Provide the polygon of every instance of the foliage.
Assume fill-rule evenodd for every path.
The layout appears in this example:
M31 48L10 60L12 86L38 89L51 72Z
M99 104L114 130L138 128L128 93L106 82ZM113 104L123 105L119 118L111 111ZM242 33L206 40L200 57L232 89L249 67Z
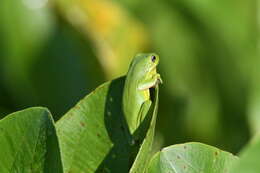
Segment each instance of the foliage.
M149 168L149 173L165 173L169 172L178 173L182 173L186 172L193 173L201 172L212 173L221 173L230 172L232 165L237 159L236 157L229 153L225 152L213 147L198 143L184 143L186 144L172 145L174 146L164 148L163 150L157 153L151 161Z
M56 170L76 170L85 168L93 171L98 167L106 170L104 164L110 169L117 169L113 160L114 155L108 153L126 154L125 161L116 156L119 167L134 172L145 169L149 160L150 155L165 147L176 149L174 144L196 141L212 145L233 153L241 153L241 158L234 167L234 172L243 171L259 171L254 159L258 152L258 138L251 140L259 131L260 123L259 61L258 53L258 1L230 1L152 0L87 0L83 1L63 0L16 0L0 0L0 119L1 134L0 143L0 171L11 169L9 161L14 157L11 152L7 154L10 149L18 149L17 162L14 162L13 169L19 168L15 165L25 164L24 169L29 169L30 165L37 163L31 170L47 171L42 165L54 166ZM142 146L138 154L139 145L132 148L122 139L128 140L118 130L118 119L105 119L105 104L107 92L100 95L90 92L103 83L124 75L132 57L139 52L155 52L160 55L159 71L165 83L160 88L158 114L153 151L148 150L144 145L150 145L151 140ZM91 146L87 141L85 135L92 136L102 132L100 139L94 138L102 149L95 159L89 162L83 158L88 150L80 148L81 142ZM101 107L92 111L97 112L97 118L84 119L90 103ZM38 105L47 107L53 114L44 108L33 108L7 115L13 112ZM50 163L48 152L54 151L56 165ZM56 146L57 140L52 118L57 121L56 126L60 147ZM119 118L120 106L109 105ZM40 147L35 149L36 156L29 155L37 141ZM148 129L149 138L153 138L154 124ZM113 92L115 99L119 104L120 93L118 87L118 92ZM101 101L103 104L98 105L91 102L88 97ZM98 123L102 127L94 129L86 125ZM107 90L111 83L105 83L99 90ZM28 143L20 142L23 131ZM69 121L70 114L75 114L75 121ZM35 139L37 134L43 134L43 139ZM202 144L202 151L212 148ZM46 148L48 142L53 144L53 148ZM83 154L77 153L73 150L69 150L71 146ZM82 108L82 104L87 104L81 112L76 107ZM51 136L46 135L45 131L53 131ZM86 123L84 129L77 121ZM59 151L61 153L62 167L59 160ZM145 162L133 161L140 158ZM85 95L89 95L78 103ZM99 143L103 139L104 146ZM64 126L74 126L70 129ZM156 165L162 164L157 160ZM13 128L24 129L20 131ZM7 149L2 151L2 146ZM28 135L32 131L33 135Z
M53 120L50 113L46 108L42 108L36 107L17 112L10 115L6 117L0 121L0 165L0 171L4 173L16 173L14 172L29 173L41 172L50 173L54 171L58 173L63 173L62 169L59 146Z

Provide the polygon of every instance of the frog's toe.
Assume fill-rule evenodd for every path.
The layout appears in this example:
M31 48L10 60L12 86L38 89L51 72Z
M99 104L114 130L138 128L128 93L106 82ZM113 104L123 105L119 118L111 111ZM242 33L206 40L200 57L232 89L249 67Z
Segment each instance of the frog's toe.
M157 84L163 84L163 81L160 76L159 76L157 80Z

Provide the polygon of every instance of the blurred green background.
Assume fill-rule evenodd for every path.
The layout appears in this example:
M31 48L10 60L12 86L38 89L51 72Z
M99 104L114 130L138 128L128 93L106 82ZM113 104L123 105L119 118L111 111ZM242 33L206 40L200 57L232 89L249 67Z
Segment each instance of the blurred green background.
M155 148L191 141L198 141L219 147L230 152L237 153L256 131L260 129L260 83L258 79L260 74L260 61L258 57L258 25L259 21L257 11L258 2L254 0L249 1L235 0L160 0L53 0L1 0L0 5L0 118L12 112L33 106L44 106L49 108L56 121L81 99L102 83L125 74L132 57L139 52L157 52L160 56L159 71L164 81L160 91L160 100L155 144Z

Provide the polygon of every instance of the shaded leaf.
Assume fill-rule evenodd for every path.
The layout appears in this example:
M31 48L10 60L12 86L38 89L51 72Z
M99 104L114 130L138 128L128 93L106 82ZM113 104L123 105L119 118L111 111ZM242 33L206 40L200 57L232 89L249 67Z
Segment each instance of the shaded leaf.
M53 169L57 173L62 173L62 167L57 138L52 117L48 110L44 108L38 108L36 107L13 113L9 115L0 121L0 172L3 173L47 173L53 173Z

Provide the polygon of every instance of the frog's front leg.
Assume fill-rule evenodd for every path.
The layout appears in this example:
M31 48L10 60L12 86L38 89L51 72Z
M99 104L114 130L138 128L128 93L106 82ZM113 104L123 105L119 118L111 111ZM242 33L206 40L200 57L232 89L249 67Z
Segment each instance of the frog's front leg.
M153 87L160 83L162 83L162 78L161 80L160 74L156 74L151 78L146 80L140 84L139 83L138 89L141 90L145 90Z

